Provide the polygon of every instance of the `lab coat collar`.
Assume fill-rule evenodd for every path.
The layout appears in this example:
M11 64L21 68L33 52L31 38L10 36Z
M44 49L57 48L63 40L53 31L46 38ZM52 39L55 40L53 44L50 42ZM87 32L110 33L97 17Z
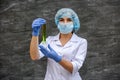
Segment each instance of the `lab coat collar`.
M79 40L79 38L74 32L70 40L70 41L74 42L78 42Z

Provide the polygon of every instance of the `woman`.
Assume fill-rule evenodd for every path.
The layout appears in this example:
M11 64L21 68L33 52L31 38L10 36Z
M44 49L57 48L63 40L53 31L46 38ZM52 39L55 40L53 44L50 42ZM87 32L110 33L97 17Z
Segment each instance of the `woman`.
M48 60L47 63L47 71L44 80L82 80L78 72L82 65L85 59L87 50L87 43L86 39L79 37L74 33L77 32L80 27L80 23L77 15L72 9L68 8L62 8L56 13L55 18L55 22L60 32L58 35L54 36L49 36L46 41L46 48L44 44L38 44L39 39L38 41L39 32L42 26L42 25L46 23L46 20L39 18L33 21L32 25L32 29L33 29L31 42L30 49L30 55L32 60L38 60L45 56L46 56Z

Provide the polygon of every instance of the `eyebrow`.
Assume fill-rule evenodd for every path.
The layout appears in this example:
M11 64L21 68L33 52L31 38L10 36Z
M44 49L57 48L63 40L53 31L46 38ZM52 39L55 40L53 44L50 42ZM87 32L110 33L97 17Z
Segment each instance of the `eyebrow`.
M71 20L73 19L70 18L66 18ZM63 19L65 18L61 18L58 20Z

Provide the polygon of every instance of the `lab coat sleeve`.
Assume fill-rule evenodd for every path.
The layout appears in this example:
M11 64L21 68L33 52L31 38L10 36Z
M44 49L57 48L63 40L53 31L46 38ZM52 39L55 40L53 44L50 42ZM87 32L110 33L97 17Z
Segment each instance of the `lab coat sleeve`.
M87 50L87 41L88 40L84 39L80 42L79 48L78 46L76 54L75 56L72 60L73 70L72 74L74 75L75 73L79 71L80 67L81 68L86 56Z
M44 56L45 55L41 52L39 47L38 46L39 50L39 55L40 55L39 59L43 58ZM40 43L39 45L41 45Z

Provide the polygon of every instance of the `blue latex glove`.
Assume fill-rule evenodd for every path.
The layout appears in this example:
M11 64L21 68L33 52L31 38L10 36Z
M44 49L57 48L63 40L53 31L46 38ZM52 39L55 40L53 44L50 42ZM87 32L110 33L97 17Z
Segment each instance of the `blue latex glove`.
M42 18L38 18L34 20L32 24L32 30L33 28L32 35L34 36L38 36L39 35L40 29L42 26L42 25L46 23L46 20Z
M62 60L62 56L59 56L50 46L49 44L48 46L49 50L48 50L44 47L41 45L39 46L41 51L45 56L53 59L57 62L60 62Z

